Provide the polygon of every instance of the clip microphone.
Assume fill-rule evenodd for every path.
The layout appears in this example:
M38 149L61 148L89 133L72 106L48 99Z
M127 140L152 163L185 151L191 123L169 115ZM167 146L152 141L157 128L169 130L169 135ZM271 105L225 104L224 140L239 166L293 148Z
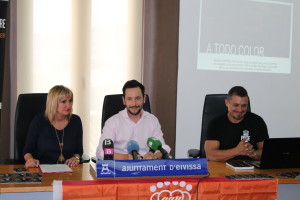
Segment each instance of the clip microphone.
M110 139L106 139L104 140L103 141L103 145L102 145L104 153L104 160L113 160L114 158L114 145L112 140Z
M150 149L150 151L155 152L157 150L159 150L162 154L162 158L165 159L170 159L172 158L170 154L164 149L163 150L161 141L153 137L150 137L149 139L148 137L147 144Z
M134 160L137 160L138 159L139 145L135 140L130 140L127 144L127 149L128 153L132 155Z

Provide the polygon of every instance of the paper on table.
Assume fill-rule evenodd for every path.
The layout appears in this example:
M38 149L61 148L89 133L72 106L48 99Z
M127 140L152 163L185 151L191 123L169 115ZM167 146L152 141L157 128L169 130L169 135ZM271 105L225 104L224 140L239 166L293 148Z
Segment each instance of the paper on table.
M40 167L42 171L42 173L68 173L72 172L72 169L65 164L41 164Z

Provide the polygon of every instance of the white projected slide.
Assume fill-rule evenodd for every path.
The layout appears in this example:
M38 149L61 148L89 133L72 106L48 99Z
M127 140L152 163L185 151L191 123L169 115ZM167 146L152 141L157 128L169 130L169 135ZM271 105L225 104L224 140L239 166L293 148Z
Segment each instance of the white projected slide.
M291 3L277 1L257 0L201 0L200 7L198 48L197 69L202 70L213 70L230 71L251 72L274 73L283 73L287 74L291 73L291 59L293 20L293 4Z

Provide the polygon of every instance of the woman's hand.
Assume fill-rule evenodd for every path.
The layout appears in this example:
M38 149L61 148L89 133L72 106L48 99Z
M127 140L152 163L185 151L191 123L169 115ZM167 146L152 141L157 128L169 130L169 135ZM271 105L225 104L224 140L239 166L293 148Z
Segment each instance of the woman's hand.
M40 163L39 160L33 158L32 154L30 153L26 153L24 156L24 160L27 162L25 162L25 166L26 168L33 167L38 167Z
M69 167L73 167L78 165L79 163L79 159L74 156L72 157L71 158L66 160L65 165L66 163Z
M39 160L33 158L29 158L29 160L28 158L25 164L26 169L27 168L32 167L38 167L40 163Z

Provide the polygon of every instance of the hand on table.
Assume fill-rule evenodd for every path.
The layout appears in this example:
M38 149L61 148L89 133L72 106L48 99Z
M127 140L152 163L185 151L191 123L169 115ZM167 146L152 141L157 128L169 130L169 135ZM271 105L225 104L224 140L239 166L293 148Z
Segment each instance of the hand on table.
M28 158L25 164L26 169L27 168L32 167L38 167L40 163L39 160L33 158L29 158L29 160Z
M66 160L65 163L67 165L70 167L73 167L78 165L79 164L79 160L75 157L71 157L71 158Z
M153 154L155 153L149 152L148 153L144 155L143 159L158 159L157 155Z

